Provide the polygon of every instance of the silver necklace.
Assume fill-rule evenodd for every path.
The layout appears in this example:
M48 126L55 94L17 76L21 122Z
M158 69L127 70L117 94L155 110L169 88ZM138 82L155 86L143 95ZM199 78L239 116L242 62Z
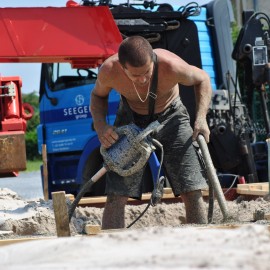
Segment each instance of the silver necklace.
M150 87L150 79L149 82L147 94L144 100L143 100L139 94L133 81L132 80L133 85L138 97L143 104L147 99L149 95Z

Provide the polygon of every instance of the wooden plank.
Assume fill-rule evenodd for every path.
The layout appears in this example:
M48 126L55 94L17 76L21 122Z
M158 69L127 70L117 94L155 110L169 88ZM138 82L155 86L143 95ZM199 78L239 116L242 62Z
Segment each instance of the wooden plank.
M85 227L85 231L87 235L95 235L101 233L101 227L102 226L98 225L87 224Z
M172 188L165 187L167 188L163 188L163 193L166 194L172 194Z
M24 237L26 238L22 238L6 239L1 239L0 242L0 247L8 245L20 243L36 240L41 240L56 239L56 237L30 237L28 238Z
M61 192L52 192L52 196L53 204L55 219L57 234L58 237L63 237L72 235L70 233L68 209L66 202L65 192L63 191L59 191Z
M43 186L44 200L47 201L48 201L49 197L48 186L48 175L47 158L47 151L46 144L42 144L42 152L43 168Z
M26 242L29 241L39 240L43 240L58 239L55 237L32 237L26 238L7 239L4 239L0 240L0 247L13 244ZM212 224L207 224L209 225L204 225L196 227L192 226L190 227L197 229L201 230L202 229L226 229L230 230L233 229L237 229L245 226L249 226L249 224L216 224L218 225ZM122 228L124 229L115 229L101 230L100 233L103 234L111 234L115 233L124 232L128 230L130 230L126 228ZM77 235L72 237L94 237L97 235L95 234L90 234L88 235ZM268 224L267 227L270 233L270 227ZM184 228L189 227L188 225L181 228Z
M237 193L241 195L249 195L260 196L264 196L268 194L268 192L260 190L237 190Z
M237 192L238 194L247 195L251 195L264 196L268 194L269 192L269 183L267 182L262 182L260 183L242 184L238 184L237 187Z
M84 197L79 201L78 205L84 206L82 205L101 204L105 204L106 202L106 196L96 196L94 197ZM164 192L162 199L166 200L167 199L175 199L175 197L173 193L171 188L166 188L165 187ZM143 193L142 196L141 201L149 201L151 197L151 193ZM66 196L71 202L75 200L74 195L70 194L67 194ZM208 190L203 190L202 193L203 196L208 196L209 194ZM128 202L133 202L138 200L130 198L129 197Z

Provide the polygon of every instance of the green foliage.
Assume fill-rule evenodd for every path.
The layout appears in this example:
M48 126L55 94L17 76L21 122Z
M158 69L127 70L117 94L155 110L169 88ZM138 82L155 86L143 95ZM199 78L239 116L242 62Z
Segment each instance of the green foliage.
M35 110L35 111L39 109L39 98L35 91L34 92L27 94L23 94L22 97L24 103L29 103Z
M236 22L235 21L232 25L232 38L233 44L235 44L239 34L240 30L240 29Z
M35 109L35 111L33 117L29 120L27 122L27 132L29 132L33 130L36 130L36 128L40 122L39 113L39 111Z
M27 159L30 160L40 160L41 158L40 154L38 152L37 136L37 132L36 129L40 121L39 112L39 99L38 95L34 92L27 94L23 94L22 97L24 103L28 103L32 106L34 110L34 114L32 118L31 119L27 121L27 128L25 137L26 141L26 151Z
M25 171L29 172L34 171L39 171L40 169L41 164L42 166L42 160L37 160L31 161L33 160L27 160L27 170Z
M34 130L30 130L32 131L27 131L26 136L26 151L27 159L31 160L35 160L40 158L40 155L38 154L37 141L37 132Z

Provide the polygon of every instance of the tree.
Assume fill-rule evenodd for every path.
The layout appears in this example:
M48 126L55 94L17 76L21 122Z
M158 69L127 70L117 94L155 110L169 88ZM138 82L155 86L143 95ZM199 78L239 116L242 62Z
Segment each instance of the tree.
M25 137L26 141L26 151L27 159L32 160L40 160L42 156L38 153L37 132L37 127L40 122L39 111L39 98L35 91L31 93L27 94L23 94L22 97L24 103L28 103L32 106L34 110L34 114L32 118L31 119L27 121L27 128Z

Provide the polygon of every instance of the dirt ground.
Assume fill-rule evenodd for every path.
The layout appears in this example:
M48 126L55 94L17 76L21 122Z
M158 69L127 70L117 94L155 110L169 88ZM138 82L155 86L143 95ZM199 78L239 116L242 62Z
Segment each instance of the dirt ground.
M23 236L36 236L56 235L56 229L53 209L52 200L46 202L42 199L31 201L23 200L16 193L9 189L4 188L0 190L0 231L12 231L12 234L0 234L0 238ZM232 218L228 221L224 221L223 216L217 201L215 200L212 224L245 224L249 223L266 224L270 223L270 221L264 220L260 220L254 221L254 213L261 211L266 214L270 214L270 202L260 198L254 200L246 201L239 197L234 201L227 201L228 212ZM185 208L183 202L169 204L161 203L154 207L150 206L146 212L131 228L161 227L165 226L174 227L185 226ZM77 207L75 211L70 225L73 234L84 234L84 228L86 224L101 224L103 208L89 207ZM146 208L147 204L140 205L126 205L126 211L125 222L127 226L133 222L140 214ZM205 202L207 209L209 204Z
M121 232L109 233L103 233L94 237L85 236L84 228L86 224L101 224L103 208L87 207L78 207L75 211L71 224L72 237L32 241L0 247L1 265L6 269L89 269L89 264L96 269L134 269L135 264L137 269L203 269L268 269L270 260L270 244L269 221L265 220L254 221L253 212L270 213L270 202L260 198L248 201L242 200L240 196L237 200L227 202L228 210L232 219L224 223L222 214L216 201L214 206L213 224L206 226L184 225L185 210L183 203L166 204L162 203L148 209L144 216L130 228ZM5 188L0 190L0 239L8 239L56 236L56 229L53 210L52 201L46 202L42 199L31 201L26 201L20 198L15 192ZM146 204L135 206L127 205L126 210L126 225L130 224L145 209ZM242 225L236 229L228 229Z

